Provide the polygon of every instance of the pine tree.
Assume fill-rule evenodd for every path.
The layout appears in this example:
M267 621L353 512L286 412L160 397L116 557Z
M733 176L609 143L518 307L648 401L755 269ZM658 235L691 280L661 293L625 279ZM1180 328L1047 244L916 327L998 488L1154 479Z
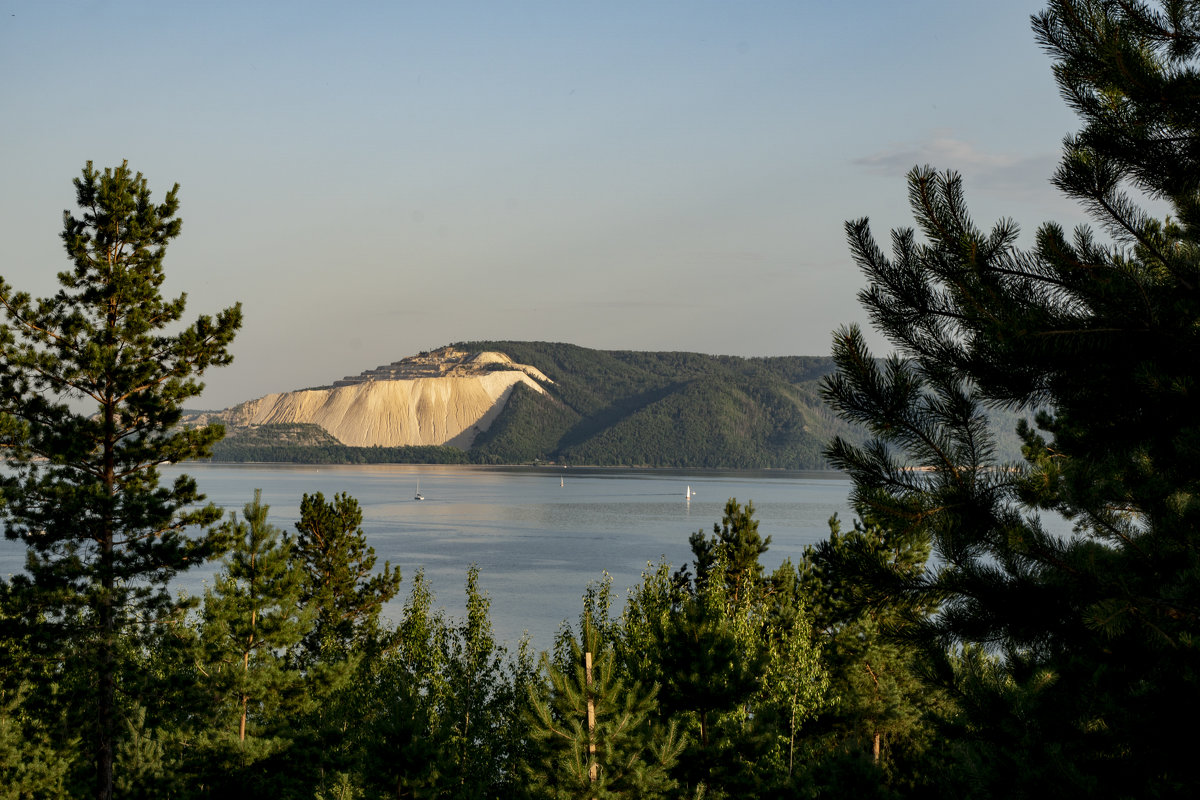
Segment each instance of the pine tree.
M0 800L22 800L26 798L70 798L67 777L78 740L55 744L45 727L30 715L25 705L29 686L21 685L14 690L0 688Z
M1193 796L1198 791L1189 738L1178 733L1200 710L1200 465L1200 418L1196 374L1200 344L1200 83L1200 7L1196 2L1130 3L1113 0L1057 0L1033 20L1037 37L1053 58L1061 92L1083 118L1083 130L1069 138L1053 183L1084 205L1112 239L1107 244L1083 227L1070 237L1054 223L1042 225L1031 252L1016 248L1017 225L1004 220L986 234L973 226L958 176L919 168L909 175L910 196L924 242L911 230L893 232L891 258L875 243L865 219L846 225L852 251L870 284L860 296L873 322L896 346L896 355L877 363L853 327L838 332L834 353L840 372L826 384L827 399L849 420L866 424L876 439L861 449L839 440L830 449L831 462L852 474L858 511L895 531L928 535L939 570L902 582L908 597L941 600L943 610L923 628L943 684L956 691L965 711L959 742L974 742L975 775L996 795ZM997 464L984 412L989 406L1023 410L1035 423L1021 425L1026 461L1019 464ZM1151 219L1129 191L1166 202L1171 218ZM1046 514L1067 517L1074 530L1062 536L1047 529Z
M153 202L146 180L125 165L98 173L89 162L75 183L79 217L65 211L62 238L73 268L57 275L62 288L52 297L36 300L0 281L0 300L6 321L0 328L0 446L6 451L8 469L1 479L5 534L29 545L28 576L14 578L14 590L26 592L30 624L36 619L43 643L72 642L80 648L94 674L91 744L97 767L96 796L111 798L119 676L116 659L120 638L165 615L177 603L164 588L174 575L206 560L215 540L185 533L188 526L209 526L221 516L215 506L202 507L195 482L182 476L169 486L160 485L158 465L206 456L222 432L220 426L180 429L181 404L203 390L197 379L207 368L230 363L228 347L242 319L239 305L168 334L185 312L185 296L165 300L160 293L166 247L181 232L176 185L159 204Z
M754 516L755 511L753 503L748 502L744 507L731 497L726 504L721 522L713 524L713 535L707 538L702 530L688 538L693 553L697 584L701 584L708 579L714 564L719 558L724 566L724 578L730 598L736 603L740 594L744 594L749 585L762 578L763 568L759 559L769 548L771 536L763 538L758 531L758 521Z
M545 682L540 690L531 693L530 760L526 767L527 788L531 797L578 800L616 798L652 798L668 796L677 784L669 775L685 744L673 723L662 724L655 719L656 691L621 677L612 645L604 643L596 626L585 623L581 639L568 632L561 638L555 660L543 653L542 668Z
M367 545L365 535L361 527L362 513L355 499L344 493L335 495L332 502L327 502L321 492L302 497L296 547L307 577L304 602L317 610L316 626L303 642L307 658L313 662L323 661L330 664L350 659L359 649L378 647L379 617L384 605L397 594L401 579L400 568L393 569L386 562L382 573L373 573L376 561L374 549Z
M378 662L395 644L395 634L379 624L382 610L399 590L400 571L386 564L381 572L375 572L376 556L361 527L362 513L356 500L343 492L327 502L321 492L303 495L294 549L304 577L301 603L315 614L315 623L294 651L294 658L307 674L309 691L318 702L303 723L303 741L297 741L297 748L307 748L303 754L304 777L299 769L292 773L299 782L324 783L337 774L349 774L361 749L351 731L358 723L364 692L371 692L372 673L380 666Z
M747 790L744 765L757 759L767 746L765 733L750 721L769 661L768 642L759 604L751 595L756 586L741 585L742 596L735 603L724 580L709 580L695 584L668 616L664 617L656 634L659 655L658 672L661 687L660 702L668 718L691 723L684 727L690 740L674 775L692 790L704 785L715 796ZM712 565L715 575L727 574L725 558L720 552Z
M924 624L938 609L918 597L906 596L901 587L924 572L929 551L928 538L911 530L900 534L877 524L856 520L851 530L844 531L836 515L830 521L830 538L806 549L801 567L803 590L811 606L812 624L821 634L823 656L835 701L822 713L819 728L831 732L821 741L811 740L817 771L857 771L863 783L873 780L878 787L926 781L931 777L917 769L917 762L926 757L935 736L934 728L944 712L945 694L924 685L922 653L907 637L911 626Z
M256 490L253 501L244 506L242 521L232 514L228 525L233 541L213 588L205 593L201 624L202 661L199 668L222 716L237 722L227 730L245 743L252 715L262 720L268 732L283 721L271 719L279 708L290 706L293 713L304 704L304 676L287 659L287 653L313 628L314 610L301 607L305 577L295 556L292 541L267 522L269 507L261 503L261 490Z

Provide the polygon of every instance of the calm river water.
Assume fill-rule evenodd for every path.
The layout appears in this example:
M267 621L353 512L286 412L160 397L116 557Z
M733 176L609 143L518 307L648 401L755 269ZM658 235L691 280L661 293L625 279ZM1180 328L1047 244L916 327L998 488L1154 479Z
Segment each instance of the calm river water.
M194 476L211 501L238 512L260 487L273 524L291 531L304 493L348 493L358 500L364 515L363 528L379 559L401 567L404 579L399 600L407 595L411 574L423 567L448 614L461 615L466 571L471 562L479 565L481 589L491 598L492 620L497 638L514 645L526 630L538 649L549 647L563 619L577 619L585 586L609 572L618 598L639 579L648 562L664 557L676 567L691 559L687 536L698 530L711 531L729 498L753 502L762 533L773 538L763 561L770 570L787 558L797 559L805 546L826 537L829 517L836 512L848 522L850 481L837 473L693 472L539 468L495 468L452 466L324 466L191 464L165 471L168 479L182 471ZM24 561L20 544L0 540L0 576L20 570ZM192 572L178 581L179 588L199 595L214 570ZM398 600L389 611L394 618L402 605Z

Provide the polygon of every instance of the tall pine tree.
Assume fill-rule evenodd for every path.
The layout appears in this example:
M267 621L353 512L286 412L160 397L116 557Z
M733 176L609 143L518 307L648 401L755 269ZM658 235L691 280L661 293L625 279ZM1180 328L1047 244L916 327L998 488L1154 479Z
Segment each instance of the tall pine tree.
M27 576L14 579L14 590L27 592L30 624L38 624L47 647L60 640L74 644L93 672L95 693L88 701L95 723L89 737L97 765L96 797L111 798L119 675L116 656L120 638L165 615L176 602L164 587L179 572L204 561L211 551L211 537L187 535L186 527L212 525L221 514L214 506L203 507L195 482L186 476L161 486L159 465L205 456L223 431L217 426L189 430L178 427L182 403L203 390L198 378L206 369L231 362L228 348L242 320L238 305L178 329L186 298L165 299L161 294L166 246L181 233L176 185L156 204L145 179L124 165L99 172L89 162L75 183L79 217L64 211L63 243L74 268L58 274L61 289L51 297L36 300L0 281L0 300L6 322L0 326L0 442L9 464L1 480L5 534L28 544Z
M860 296L873 322L894 344L897 355L877 363L854 328L839 331L834 346L840 372L826 384L827 397L847 419L865 424L876 438L862 449L837 440L828 455L853 476L859 512L899 533L917 530L930 537L938 569L904 580L903 593L943 604L923 629L945 684L956 690L966 712L958 741L975 743L975 773L993 795L1194 796L1200 790L1185 729L1200 710L1200 396L1197 388L1200 336L1200 3L1171 0L1155 5L1107 0L1057 0L1033 20L1036 35L1053 58L1061 93L1083 118L1083 130L1068 138L1054 184L1084 205L1110 237L1104 242L1085 227L1068 236L1057 224L1043 224L1031 252L1016 248L1016 224L1005 220L986 233L973 226L958 176L919 168L910 175L910 197L924 240L911 230L893 232L891 258L875 242L864 219L847 225L851 248L870 283ZM987 406L1024 410L1037 426L1022 425L1026 462L997 464L983 412ZM1153 219L1139 206L1138 196L1159 199L1171 210L1166 220ZM1049 531L1046 512L1072 521L1071 533Z

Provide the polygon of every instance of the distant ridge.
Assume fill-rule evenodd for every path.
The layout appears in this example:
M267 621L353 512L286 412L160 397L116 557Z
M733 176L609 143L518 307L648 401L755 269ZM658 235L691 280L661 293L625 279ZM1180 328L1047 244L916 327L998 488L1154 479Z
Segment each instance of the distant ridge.
M496 464L549 463L580 465L733 469L825 469L822 449L835 433L861 438L830 412L819 396L819 379L835 369L830 357L747 358L682 352L604 351L551 342L478 341L457 343L342 378L324 387L268 395L222 411L191 415L190 422L224 421L228 437L215 448L214 458L225 461L288 461L309 463L440 462Z
M822 451L835 434L862 442L865 434L835 416L820 398L820 379L835 369L831 358L812 356L749 358L681 352L603 351L561 343L508 341L460 342L348 376L323 387L268 395L219 412L191 412L184 423L225 422L228 436L214 448L215 460L237 462L554 464L670 468L806 470L827 468ZM1001 459L1020 459L1014 415L1000 413L994 417Z

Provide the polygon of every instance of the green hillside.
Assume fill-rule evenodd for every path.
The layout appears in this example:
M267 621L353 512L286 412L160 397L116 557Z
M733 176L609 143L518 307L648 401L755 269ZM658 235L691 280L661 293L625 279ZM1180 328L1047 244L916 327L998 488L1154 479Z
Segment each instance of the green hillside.
M835 431L847 430L826 411L817 392L817 380L832 369L831 359L818 357L744 358L675 352L599 351L566 344L530 342L482 341L457 344L462 350L499 350L521 363L534 365L554 381L545 397L528 390L517 393L497 423L478 440L472 451L473 461L494 462L545 460L581 464L666 467L819 469L825 466L820 450Z
M544 395L518 384L501 414L466 453L449 447L367 448L344 446L315 426L262 426L252 429L232 429L228 438L214 449L215 460L320 463L450 463L511 464L548 462L582 465L746 469L826 469L822 449L836 433L856 439L856 431L833 416L819 396L819 380L834 368L828 357L747 358L676 352L600 351L562 343L495 341L456 342L458 350L504 352L517 362L537 367L551 380ZM1012 451L1011 443L1001 442L1001 452Z

